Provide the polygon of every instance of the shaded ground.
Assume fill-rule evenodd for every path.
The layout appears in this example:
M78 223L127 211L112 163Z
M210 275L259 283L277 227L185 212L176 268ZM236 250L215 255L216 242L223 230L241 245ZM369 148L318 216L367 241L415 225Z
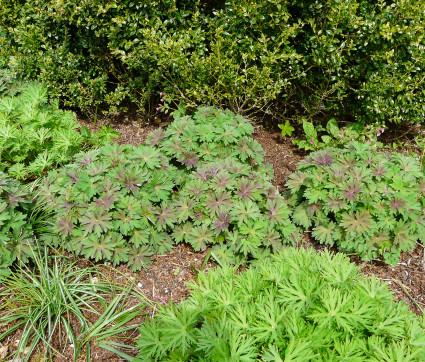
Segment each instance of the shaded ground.
M116 268L121 274L116 274L115 279L119 284L122 278L133 281L136 289L157 305L165 304L171 301L177 303L188 297L189 293L185 283L196 278L193 268L200 269L208 252L194 252L192 248L184 244L180 244L170 252L155 258L148 270L134 273L125 265ZM422 309L425 305L425 280L424 275L425 253L424 247L418 244L412 253L403 253L397 267L389 266L379 261L364 262L356 257L351 257L352 261L361 267L365 276L374 275L380 279L388 282L398 300L406 301L415 313L422 314ZM265 160L273 165L275 175L274 184L282 192L288 175L295 170L297 162L306 155L291 144L291 140L287 138L282 139L278 131L266 130L260 127L256 127L253 137L262 145L265 153ZM124 118L116 122L101 121L95 126L83 120L80 122L92 131L97 130L101 124L111 126L121 134L118 143L129 143L136 145L144 142L149 132L159 126L166 126L166 122L149 122L134 120L129 120ZM118 356L94 345L91 353L92 361L122 361ZM313 247L320 252L325 247L312 240L308 232L304 234L304 247ZM72 348L67 348L65 354L67 362L72 360ZM10 352L19 336L19 332L10 339ZM156 309L150 307L145 310L146 315L152 315ZM127 337L137 338L137 330L129 333ZM137 324L143 322L145 316L142 316L132 323ZM401 134L399 130L392 133L388 132L388 137ZM210 260L205 266L205 269L214 268ZM83 267L87 265L88 261L81 259L79 263ZM38 356L34 356L33 361L43 361ZM64 361L64 358L56 358L55 361ZM80 357L78 361L85 361L85 357ZM418 151L413 145L411 150ZM131 355L131 350L125 352Z

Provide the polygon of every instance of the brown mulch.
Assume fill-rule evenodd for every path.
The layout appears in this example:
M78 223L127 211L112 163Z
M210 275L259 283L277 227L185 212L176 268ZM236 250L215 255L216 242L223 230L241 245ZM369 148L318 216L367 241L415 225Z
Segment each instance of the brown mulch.
M189 296L189 291L185 283L194 280L196 276L191 265L199 271L208 252L194 252L190 246L183 244L179 244L171 252L155 257L148 269L134 274L125 264L117 267L118 273L114 278L117 283L134 281L134 288L155 304L145 310L146 314L137 319L134 324L142 323L145 318L154 314L156 309L155 305L167 304L171 302L178 303ZM423 246L418 244L412 253L403 253L397 266L386 265L378 260L365 263L356 257L351 257L351 261L357 264L365 276L373 275L382 280L387 282L398 300L406 302L415 314L422 315L422 309L425 305L425 280L424 275L425 253ZM281 192L284 188L287 177L295 170L297 162L301 160L306 154L292 145L291 139L281 137L278 130L267 130L256 125L253 137L263 146L266 162L272 163L274 170L274 184ZM129 143L135 145L143 143L149 133L159 126L166 126L166 124L137 118L127 119L123 116L118 121L100 120L96 126L84 120L80 120L81 124L88 127L90 131L96 131L103 124L110 126L120 133L120 138L116 141L121 144ZM122 361L116 355L97 346L92 346L91 357L93 361ZM304 233L305 247L313 247L319 252L325 248L310 238L309 233ZM66 359L56 357L55 361L73 360L72 349L68 348L65 352ZM210 260L205 266L205 270L216 267ZM126 336L133 338L137 337L137 329ZM9 341L13 347L14 340L19 338L19 332ZM88 262L81 258L80 262L82 267ZM35 361L42 361L38 355L31 359ZM78 361L85 361L85 357L81 356ZM130 351L124 351L131 355L135 354ZM128 339L125 343L131 343ZM330 249L336 251L335 247Z

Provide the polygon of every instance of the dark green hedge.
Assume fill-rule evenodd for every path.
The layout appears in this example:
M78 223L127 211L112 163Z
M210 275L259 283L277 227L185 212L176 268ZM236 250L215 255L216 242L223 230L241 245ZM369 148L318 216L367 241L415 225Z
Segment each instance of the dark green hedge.
M278 0L180 1L167 0L153 1L42 0L34 1L0 0L0 27L4 28L6 36L1 39L3 57L12 55L11 65L14 70L43 81L55 95L61 96L65 104L85 108L103 103L115 107L130 100L148 113L158 107L160 91L166 103L172 105L182 101L188 105L209 104L229 108L239 113L251 115L268 113L279 119L285 118L341 116L368 121L390 121L397 122L422 120L424 115L424 17L425 6L422 0L404 1L328 0L318 2Z

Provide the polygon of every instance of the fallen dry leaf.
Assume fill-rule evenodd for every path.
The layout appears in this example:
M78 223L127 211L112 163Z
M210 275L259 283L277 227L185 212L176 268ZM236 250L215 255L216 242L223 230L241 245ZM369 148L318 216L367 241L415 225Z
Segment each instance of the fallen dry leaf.
M8 351L9 347L7 346L2 346L4 347L0 347L0 359L5 359L8 354Z

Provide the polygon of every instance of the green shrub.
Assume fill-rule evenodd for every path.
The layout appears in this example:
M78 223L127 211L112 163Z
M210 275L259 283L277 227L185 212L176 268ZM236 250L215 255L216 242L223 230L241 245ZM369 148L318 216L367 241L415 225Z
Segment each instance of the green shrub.
M418 162L413 158L401 154L376 152L370 145L353 142L347 145L344 150L332 148L311 154L298 164L298 171L289 176L287 184L291 192L290 204L294 206L293 221L304 228L312 230L312 235L321 243L332 245L336 244L340 249L346 252L359 254L362 259L369 260L382 255L386 262L396 264L401 251L412 251L418 239L425 243L425 175Z
M97 260L110 260L115 264L126 261L135 271L148 264L153 253L162 254L170 250L174 243L185 241L191 244L195 250L202 250L215 243L214 256L222 262L239 263L249 257L259 257L265 253L280 249L282 242L287 242L296 236L295 228L288 219L289 211L285 203L271 184L272 172L263 162L261 146L248 137L252 132L252 126L240 116L210 108L202 108L192 117L186 116L178 117L165 132L160 128L148 136L149 146L111 145L76 156L74 163L49 173L43 180L38 190L39 200L55 211L54 230L59 236L47 238L49 242L58 245L64 242L67 249Z
M18 259L23 262L26 262L34 246L34 232L32 227L31 208L31 200L28 193L25 188L16 181L9 178L4 173L0 171L0 279L4 276L10 274L10 267L14 261Z
M405 1L373 2L366 0L326 0L318 4L307 1L288 2L283 0L263 1L246 0L209 2L164 0L147 3L91 0L76 4L74 0L58 1L50 0L38 3L1 0L0 5L0 25L3 29L2 54L13 57L11 63L14 70L45 83L52 95L61 96L65 104L86 108L105 103L115 107L130 100L146 111L153 112L160 91L167 106L173 107L181 101L189 105L210 104L229 108L236 112L255 116L258 112L267 113L280 120L304 117L316 120L337 115L365 122L388 122L421 121L425 115L423 63L425 59L423 11L423 0Z
M334 111L339 115L351 117L366 123L401 122L408 121L415 122L422 121L425 114L424 91L424 69L421 65L425 60L423 13L425 9L424 1L383 1L373 2L366 0L326 0L317 5L307 0L291 3L290 13L304 20L303 30L299 35L296 50L302 53L304 61L311 70L304 70L306 76L300 79L301 99L306 114L323 114Z
M80 126L76 119L75 114L69 111L58 110L58 103L47 103L47 90L43 85L33 84L25 87L20 95L16 97L0 97L0 159L1 163L0 170L7 171L9 175L17 179L23 180L40 176L53 167L70 161L73 155L83 149L84 143L99 145L117 134L104 127L100 135L93 135L87 132L85 138L78 130Z
M404 304L394 302L394 297L387 285L382 283L376 278L364 279L358 268L341 254L333 255L326 251L322 254L316 254L314 250L286 248L270 260L259 261L246 271L236 275L236 269L225 268L198 274L198 283L189 283L193 295L179 306L171 304L163 307L152 319L141 326L138 344L140 351L138 361L325 361L353 360L358 361L422 361L425 357L425 334L416 317Z

